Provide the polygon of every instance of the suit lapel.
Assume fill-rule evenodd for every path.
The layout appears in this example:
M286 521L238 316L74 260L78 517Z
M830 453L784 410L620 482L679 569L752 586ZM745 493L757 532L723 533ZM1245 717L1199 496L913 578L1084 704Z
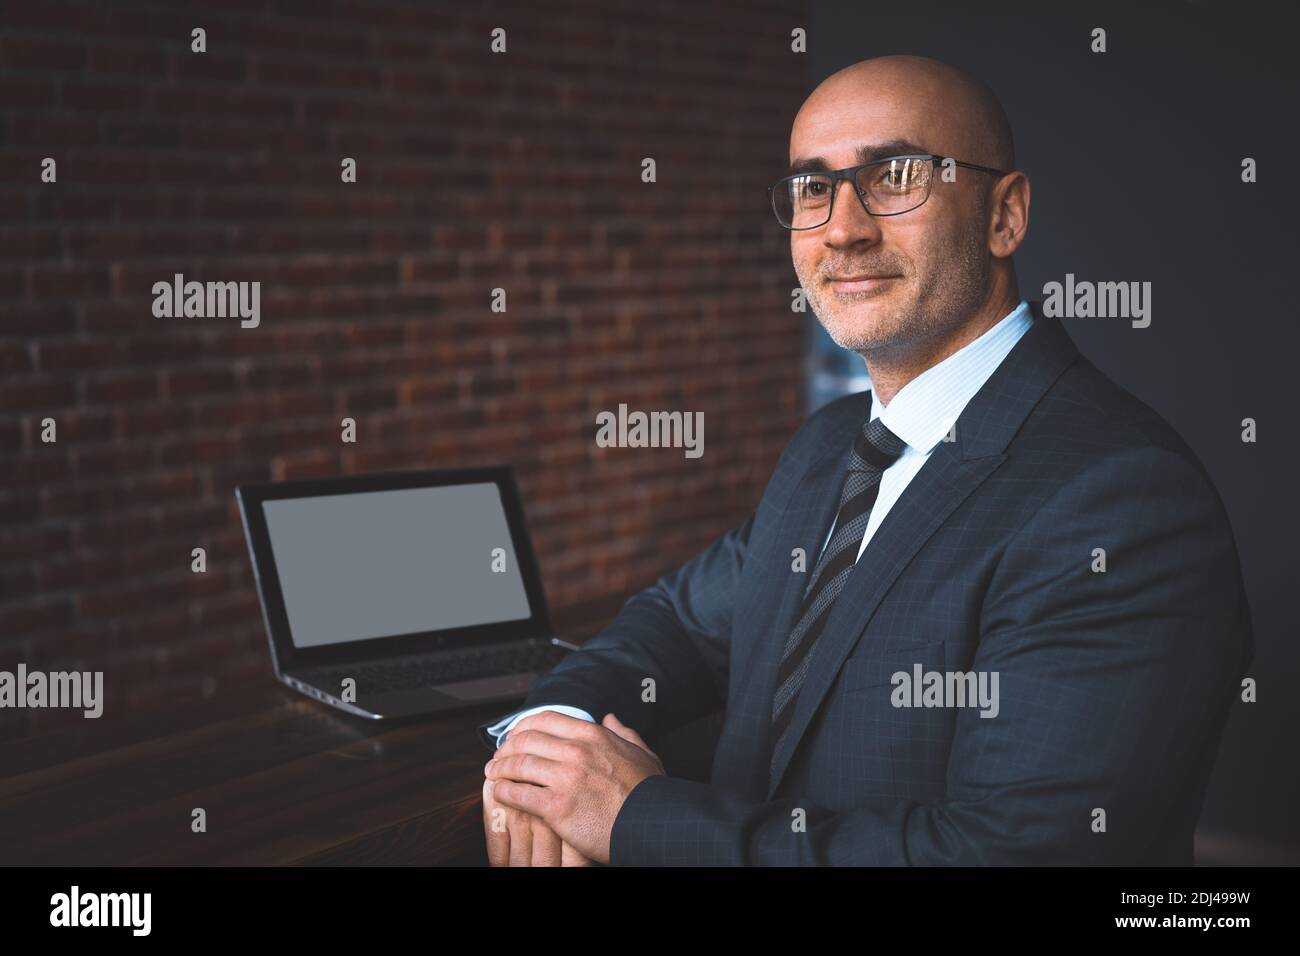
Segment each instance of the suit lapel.
M1058 319L1043 317L1036 304L1031 306L1035 322L967 405L957 422L955 442L941 442L889 511L862 555L837 601L813 655L789 729L774 760L768 785L768 799L774 794L802 738L843 663L890 587L922 546L966 498L1007 458L1005 449L1035 404L1078 354ZM761 656L767 670L756 684L773 691L781 646L791 626L800 590L797 584L786 587L777 623L786 630L772 636L775 647ZM830 511L820 529L823 536L835 509L848 453L845 449L834 477L817 476L800 493L827 495L830 503L800 508L804 513ZM811 564L820 549L820 538L809 552ZM805 538L809 530L806 522L798 524ZM853 422L850 436L862 422Z
M759 578L766 586L736 623L735 633L764 635L746 657L743 674L737 686L751 706L728 705L728 710L747 714L751 709L768 713L766 733L738 735L737 740L747 743L754 753L733 754L726 764L746 777L728 781L745 792L760 795L767 786L770 749L770 710L775 693L775 676L784 639L792 627L805 584L818 557L824 537L837 510L842 481L849 462L853 437L870 409L870 392L863 392L861 404L852 406L826 433L818 445L810 451L811 464L805 469L783 512L774 547ZM793 551L801 547L806 557L806 574L792 573Z

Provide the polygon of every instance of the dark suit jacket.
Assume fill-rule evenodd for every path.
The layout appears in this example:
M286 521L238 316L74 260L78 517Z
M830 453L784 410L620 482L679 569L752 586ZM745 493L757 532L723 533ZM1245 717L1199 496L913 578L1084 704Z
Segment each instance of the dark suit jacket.
M1161 417L1081 357L1060 323L1034 307L1034 323L961 413L953 442L942 442L893 506L858 562L825 627L773 773L771 711L780 650L792 626L806 575L792 571L792 551L802 547L812 568L834 516L852 439L871 409L869 392L841 398L816 412L786 447L754 514L699 555L629 600L610 625L533 686L525 704L562 703L584 708L599 720L611 710L653 745L664 732L723 707L726 713L709 784L655 775L633 789L613 824L611 864L1189 864L1193 833L1226 716L1254 650L1249 612L1229 521L1210 479L1190 448ZM990 719L974 707L894 707L891 674L922 670L998 672L999 713ZM654 702L642 701L645 677L655 681ZM1105 572L1094 571L1094 548L1105 550Z

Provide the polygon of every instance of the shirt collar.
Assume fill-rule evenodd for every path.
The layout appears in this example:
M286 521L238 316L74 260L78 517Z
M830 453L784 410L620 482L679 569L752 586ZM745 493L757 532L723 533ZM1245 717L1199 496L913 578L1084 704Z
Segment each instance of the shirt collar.
M1027 302L1023 298L1015 309L976 339L910 381L898 391L887 406L882 405L873 388L870 419L878 418L914 452L928 453L949 432L967 403L979 390L1032 323L1033 319Z

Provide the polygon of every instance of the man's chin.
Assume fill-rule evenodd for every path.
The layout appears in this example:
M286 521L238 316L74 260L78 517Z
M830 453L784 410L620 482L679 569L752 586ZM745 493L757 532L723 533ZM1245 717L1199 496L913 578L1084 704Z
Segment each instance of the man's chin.
M868 351L889 343L896 334L896 327L892 320L892 316L874 316L869 318L863 317L860 313L849 319L832 323L823 323L823 327L834 342L842 348L855 352Z

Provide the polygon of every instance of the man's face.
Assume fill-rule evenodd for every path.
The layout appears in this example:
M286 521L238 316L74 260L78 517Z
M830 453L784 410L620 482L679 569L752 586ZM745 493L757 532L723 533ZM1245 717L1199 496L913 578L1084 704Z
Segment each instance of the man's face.
M922 206L897 216L873 217L864 210L852 183L838 182L831 219L820 228L791 232L791 250L796 273L818 318L837 345L861 353L902 348L952 330L967 320L985 299L990 277L986 214L987 173L956 167L956 181L946 183L936 167L930 197ZM912 91L893 92L888 85L861 84L816 92L797 116L791 136L791 162L821 156L832 170L856 165L859 148L897 143L883 154L934 153L976 163L981 159L964 154L961 139L930 119L942 108L942 99L929 111L917 108L925 102ZM865 282L836 281L859 276L873 277Z

